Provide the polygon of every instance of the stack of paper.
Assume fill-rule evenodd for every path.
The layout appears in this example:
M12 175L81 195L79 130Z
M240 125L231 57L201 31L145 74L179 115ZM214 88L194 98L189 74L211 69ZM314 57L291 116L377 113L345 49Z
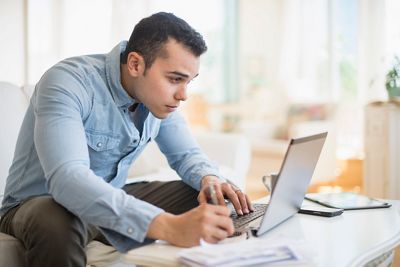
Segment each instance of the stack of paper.
M135 264L139 266L147 266L168 267L172 267L179 266L178 257L178 253L184 248L173 246L163 241L158 241L154 243L129 251L124 257L124 261Z
M125 254L123 260L127 262L135 264L139 266L146 266L169 267L173 267L180 266L179 259L179 252L185 249L171 245L164 241L158 240L154 243L138 248L132 250ZM222 243L229 242L237 242L246 239L246 235L242 235L236 237L228 238L220 242ZM203 245L209 245L208 243L202 242Z
M227 266L231 267L236 266L251 266L259 264L270 264L274 263L287 264L299 263L301 260L298 254L288 245L272 243L266 240L253 238L253 239L233 243L210 245L198 247L182 250L179 254L179 261L185 266L215 266L222 267Z

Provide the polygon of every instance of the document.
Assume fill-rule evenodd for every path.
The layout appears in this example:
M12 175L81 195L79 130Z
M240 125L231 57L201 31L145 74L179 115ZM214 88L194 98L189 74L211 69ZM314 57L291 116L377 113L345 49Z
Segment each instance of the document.
M245 240L233 243L219 244L212 245L210 244L182 250L178 253L180 263L184 266L203 266L207 267L212 266L219 267L252 266L259 264L291 264L303 262L298 253L290 246L282 243L271 243L270 241L261 239L253 238L254 239Z
M140 266L174 267L181 266L213 266L217 267L234 266L286 266L310 266L312 252L303 241L289 239L282 237L267 239L263 239L252 237L246 240L246 235L226 239L217 244L210 244L203 241L200 246L187 249L173 246L164 241L159 240L152 244L132 250L125 254L122 261Z
M123 261L133 263L139 266L146 266L169 267L173 267L180 266L179 257L179 253L185 248L178 247L171 245L165 241L157 240L155 243L134 249L125 254L123 258ZM238 242L246 239L246 235L239 236L225 239L220 243L231 242ZM202 246L206 246L211 245L201 241Z

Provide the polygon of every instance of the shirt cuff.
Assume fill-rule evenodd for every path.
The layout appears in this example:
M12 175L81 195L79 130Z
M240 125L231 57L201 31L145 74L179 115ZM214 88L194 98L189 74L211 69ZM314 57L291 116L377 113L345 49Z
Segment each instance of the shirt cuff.
M113 228L113 230L109 229L101 228L101 231L110 243L112 245L120 252L125 252L136 247L144 245L154 241L150 239L146 238L149 226L155 217L166 211L153 205L130 196L132 198L124 209L124 214L121 215L121 219Z

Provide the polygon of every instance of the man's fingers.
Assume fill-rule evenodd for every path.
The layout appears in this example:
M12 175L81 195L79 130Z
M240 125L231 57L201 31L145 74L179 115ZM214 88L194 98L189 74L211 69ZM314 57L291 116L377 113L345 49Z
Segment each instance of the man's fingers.
M213 237L217 239L218 240L222 240L228 237L229 236L228 231L227 231L223 229L216 229L213 234Z
M220 239L218 239L212 236L206 236L208 237L204 237L203 240L208 243L214 244L220 241Z
M234 227L232 219L229 217L224 217L226 218L222 218L220 221L219 227L227 233L227 237L228 236L232 235L234 232ZM226 236L225 237L222 238L225 238Z
M205 241L211 243L215 243L226 238L234 233L234 228L232 220L229 216L231 211L227 207L218 205L214 205L206 204L199 208L203 213L201 221L203 226L201 228L201 238Z
M217 196L218 204L221 205L226 206L226 205L222 189L219 185L217 189L216 188Z
M248 195L246 193L245 195L247 202L248 208L251 210L249 211L254 211L254 208L252 204Z
M238 215L243 215L242 207L239 199L237 194L230 188L228 189L226 189L225 193L230 200L236 211Z
M237 214L241 215L249 213L250 211L254 211L254 210L251 204L249 197L238 188L230 186L229 184L223 184L222 186L223 190L228 198L230 199L237 213Z
M198 196L198 198L197 198L199 203L201 204L203 203L207 203L207 197L204 192L205 191L201 191Z
M242 209L244 213L249 213L250 211L248 207L247 198L246 200L246 195L242 192L239 190L235 191L235 192L237 195L239 199Z
M214 186L215 194L216 202L218 202L218 205L226 206L224 195L229 198L238 215L246 214L254 210L251 204L249 197L238 188L237 187L225 182L226 183L216 184L212 186ZM207 192L204 190L202 190L199 195L198 198L199 203L207 203L209 196L207 196Z
M228 231L225 230L217 227L210 227L205 236L202 237L204 241L208 242L209 243L216 243L228 237L229 235Z
M229 208L225 206L223 206L209 205L210 210L211 209L215 216L213 219L213 224L214 226L227 231L229 235L234 233L234 229L233 222L231 218L230 217L231 212Z
M214 212L216 214L220 216L224 216L228 218L230 216L231 212L229 208L225 206L217 205L219 206L215 205L210 205Z
M221 190L220 186L218 186L212 185L214 186L215 194L218 204L219 205L226 206L225 199L224 201L224 196ZM208 203L209 199L211 199L211 195L210 197L209 192L206 191L207 189L203 190L201 190L199 194L197 199L200 204L204 203ZM214 202L213 204L215 204Z
M241 204L242 210L245 212L243 213L248 213L254 211L254 210L253 206L248 195L239 190L235 191L235 192L238 196L239 200Z
M225 239L227 237L233 234L234 232L234 228L233 224L232 219L225 214L223 215L218 215L217 219L216 217L215 219L215 223L210 230L210 235L219 240Z

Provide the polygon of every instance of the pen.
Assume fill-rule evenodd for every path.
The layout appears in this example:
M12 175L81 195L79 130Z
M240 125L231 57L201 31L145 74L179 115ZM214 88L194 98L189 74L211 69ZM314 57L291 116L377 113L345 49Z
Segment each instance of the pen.
M213 182L209 182L208 185L209 191L211 202L212 204L217 205L218 205L218 201L215 189L215 184Z

